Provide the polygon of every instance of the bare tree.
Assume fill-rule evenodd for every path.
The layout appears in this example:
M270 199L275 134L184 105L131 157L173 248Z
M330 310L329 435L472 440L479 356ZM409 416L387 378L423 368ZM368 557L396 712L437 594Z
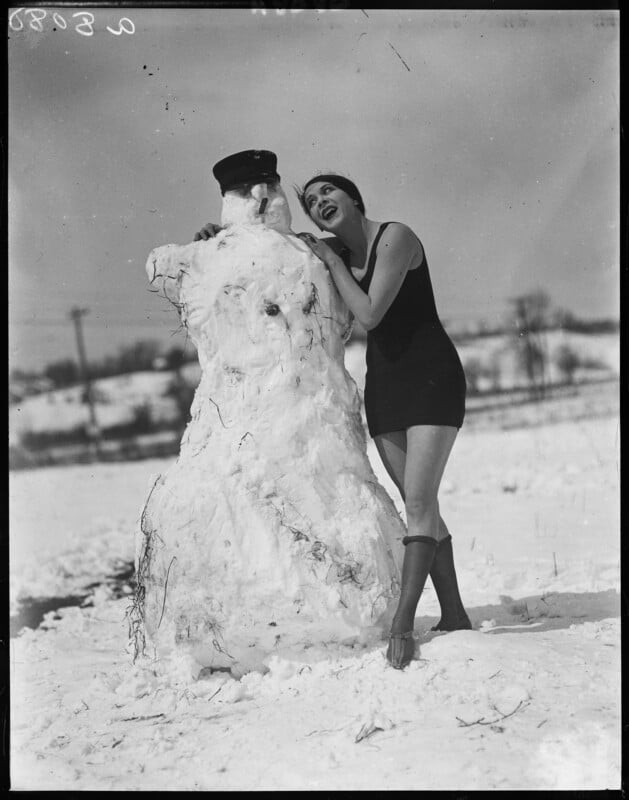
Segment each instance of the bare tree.
M549 326L549 319L551 304L548 294L541 290L540 290L511 299L514 306L513 317L516 339L516 347L523 368L527 377L533 398L539 400L545 397L547 384L546 377L546 368L548 361L548 349L546 339L546 331Z

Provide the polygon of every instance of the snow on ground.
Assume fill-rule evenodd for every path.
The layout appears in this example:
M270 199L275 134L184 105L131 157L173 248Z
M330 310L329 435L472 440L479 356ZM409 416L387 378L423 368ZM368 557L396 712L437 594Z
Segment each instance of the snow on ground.
M389 667L384 659L385 642L366 646L314 642L307 663L280 652L270 660L266 674L250 673L237 682L223 673L204 674L194 681L183 668L179 675L165 674L147 658L133 662L126 621L129 597L118 598L103 578L133 558L135 529L151 482L172 460L50 468L10 474L11 598L14 611L20 598L68 596L100 582L85 605L51 611L38 630L23 629L11 642L12 787L25 790L270 789L587 789L620 788L619 423L613 416L506 430L463 427L442 483L441 510L453 536L462 594L476 630L437 635L429 632L439 608L430 584L420 602L416 624L419 657L402 673ZM378 477L404 511L370 444L369 453Z

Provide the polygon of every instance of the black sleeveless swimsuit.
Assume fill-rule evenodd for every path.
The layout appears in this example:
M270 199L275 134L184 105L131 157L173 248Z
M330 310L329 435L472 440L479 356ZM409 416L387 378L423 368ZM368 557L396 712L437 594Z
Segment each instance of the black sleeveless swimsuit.
M396 297L379 324L367 333L367 368L364 399L369 432L372 436L409 428L414 425L439 425L461 427L465 412L466 379L458 353L438 318L427 262L424 254L421 264L408 272ZM375 266L377 246L381 236L389 223L382 223L371 247L366 273L360 281L353 277L364 292L368 292ZM341 254L348 267L348 250Z

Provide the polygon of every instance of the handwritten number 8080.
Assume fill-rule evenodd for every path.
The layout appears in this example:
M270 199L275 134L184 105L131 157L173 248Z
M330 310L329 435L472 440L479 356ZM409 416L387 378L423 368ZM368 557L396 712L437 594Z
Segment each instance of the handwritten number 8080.
M48 11L41 9L26 9L22 7L15 10L9 15L9 25L12 31L20 31L24 29L24 23L20 15L23 11L25 15L30 15L29 27L34 31L43 32L42 21L47 17ZM75 32L85 36L93 36L95 17L91 12L82 11L73 14L72 18L81 18L75 26ZM107 26L106 28L111 34L119 36L125 33L131 35L135 33L135 25L129 18L123 17L119 21L117 30ZM67 22L56 10L52 15L53 23L64 31L67 27Z

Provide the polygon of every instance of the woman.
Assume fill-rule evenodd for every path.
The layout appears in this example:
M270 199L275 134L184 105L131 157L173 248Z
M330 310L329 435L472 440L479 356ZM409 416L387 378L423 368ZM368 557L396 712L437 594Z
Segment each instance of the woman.
M338 290L352 313L367 331L367 369L365 389L365 407L369 429L385 467L404 499L409 534L403 541L405 548L399 604L392 622L387 658L394 668L404 668L414 656L415 644L412 634L416 609L429 573L441 605L441 619L433 630L448 631L472 628L459 595L450 535L440 515L437 495L444 468L464 416L465 376L458 356L438 317L422 243L406 225L396 222L380 223L367 218L362 198L355 184L343 176L326 174L312 177L298 193L303 209L320 230L333 234L333 238L318 239L310 234L299 234L328 268ZM195 235L195 240L210 238L219 228L210 223Z
M320 230L333 234L334 239L320 240L309 234L299 234L328 268L338 290L355 317L367 331L367 368L365 388L365 408L369 430L385 467L404 500L409 535L404 540L405 547L400 598L392 623L387 658L395 668L404 668L414 654L413 626L416 609L428 575L433 581L441 607L442 617L435 629L443 631L472 628L460 598L453 559L451 537L439 513L438 491L441 478L465 411L465 376L457 353L438 317L422 243L406 225L396 222L380 223L367 218L362 198L355 184L342 176L328 174L312 177L298 194L302 207Z

